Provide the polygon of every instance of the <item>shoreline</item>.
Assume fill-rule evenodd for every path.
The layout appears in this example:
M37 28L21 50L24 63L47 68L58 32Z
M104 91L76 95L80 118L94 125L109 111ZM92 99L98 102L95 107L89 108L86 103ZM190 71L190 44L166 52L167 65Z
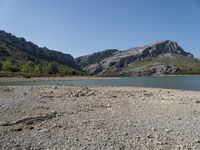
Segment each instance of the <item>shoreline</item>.
M113 77L109 76L105 77L107 76L74 76L58 77L33 77L29 78L19 77L0 77L0 83L3 82L1 83L8 82L36 82L43 81L56 80L54 81L59 80L57 81L62 80L98 80L115 79L131 77L134 77L132 78L137 77L173 77L175 76L180 77L178 76L182 77L182 76L184 77L189 76L200 77L200 75L155 75L151 76L111 76Z
M100 80L113 79L117 79L120 77L107 77L91 76L72 76L70 77L33 77L29 78L17 77L1 77L0 80L0 84L1 82L3 83L8 82L6 83L13 82L35 82L46 81L53 80L57 81L62 80Z

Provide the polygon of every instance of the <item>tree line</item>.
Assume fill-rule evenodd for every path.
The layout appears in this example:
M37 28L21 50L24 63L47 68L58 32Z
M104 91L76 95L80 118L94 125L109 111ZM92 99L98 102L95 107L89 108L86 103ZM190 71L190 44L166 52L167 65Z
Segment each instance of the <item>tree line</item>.
M0 61L0 76L16 76L20 75L25 76L46 76L66 76L79 75L83 75L83 72L74 69L63 65L58 64L54 62L47 62L43 64L37 64L31 61L29 61L19 64L13 62L8 60L4 61Z

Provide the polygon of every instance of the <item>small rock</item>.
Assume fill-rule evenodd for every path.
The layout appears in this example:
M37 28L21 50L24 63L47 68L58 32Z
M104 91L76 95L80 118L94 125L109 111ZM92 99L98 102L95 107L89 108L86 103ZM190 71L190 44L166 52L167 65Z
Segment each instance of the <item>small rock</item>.
M183 119L179 117L178 120L182 120Z
M152 128L152 131L156 132L158 130L156 128Z
M107 107L111 107L110 103L109 105L108 103Z
M164 129L164 131L168 134L172 131L174 130L172 129Z
M200 100L196 100L195 103L199 104L200 102Z
M56 87L55 85L53 89L58 89L57 85Z
M15 129L15 131L22 131L24 129L20 128L16 128L18 129Z
M124 132L124 135L127 136L129 134L126 132Z
M176 148L176 150L182 150L183 148L183 146L182 145L178 145Z
M44 130L39 130L40 133L44 132L48 132L50 130L46 129L42 129Z
M147 137L148 138L152 138L152 135L151 134L147 134L146 138Z
M159 141L155 141L155 144L158 145L163 145L163 142Z
M200 143L200 139L196 139L194 140L196 143Z
M32 126L28 128L31 130L33 130L35 128Z
M115 95L113 95L112 98L117 98L117 96Z

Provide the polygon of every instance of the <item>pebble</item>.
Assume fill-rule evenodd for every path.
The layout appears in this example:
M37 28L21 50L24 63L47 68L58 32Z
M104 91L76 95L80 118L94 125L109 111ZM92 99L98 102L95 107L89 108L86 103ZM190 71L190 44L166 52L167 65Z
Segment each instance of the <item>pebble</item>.
M196 100L195 103L199 104L200 102L200 100Z
M107 107L111 107L110 103L109 105L108 103Z
M196 139L194 140L196 143L200 143L200 139Z
M48 132L50 130L46 129L43 129L38 131L40 133L44 132Z
M126 132L124 132L124 135L127 136L129 134Z
M152 138L152 135L151 134L147 134L146 138L147 137L148 138Z
M164 131L168 134L174 130L172 129L164 129Z

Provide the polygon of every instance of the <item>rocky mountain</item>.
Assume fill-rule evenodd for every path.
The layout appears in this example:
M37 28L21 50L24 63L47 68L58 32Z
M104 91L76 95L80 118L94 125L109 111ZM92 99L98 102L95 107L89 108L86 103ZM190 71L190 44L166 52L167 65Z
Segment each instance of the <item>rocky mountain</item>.
M93 75L140 75L171 74L194 73L200 71L196 66L200 65L200 60L193 58L192 54L184 51L176 42L168 40L164 40L166 41L161 41L157 42L141 47L132 48L125 50L117 50L113 51L107 55L103 55L105 51L77 58L76 61L82 69L88 72ZM181 59L182 63L190 63L193 65L188 65L182 66L179 63L174 61L180 59Z
M44 74L48 70L47 66L52 63L55 63L49 68L51 68L56 72L61 72L56 70L62 70L63 74L66 74L71 72L74 70L80 70L79 66L76 63L74 58L69 54L65 54L54 50L50 50L47 48L38 47L38 46L29 41L27 41L23 38L20 38L15 36L10 33L6 33L5 31L0 31L0 75L3 71L3 73L10 71L9 72L27 72L35 73L36 71L40 73L40 74ZM28 70L27 69L32 69L32 71L28 71ZM8 63L9 65L11 67L8 67ZM28 63L26 66L24 65ZM25 67L28 68L24 69ZM53 71L48 71L51 72Z
M0 60L9 58L13 60L14 61L24 61L22 60L28 61L26 60L36 61L40 59L42 60L49 61L54 61L58 63L72 67L78 68L78 66L75 62L74 58L69 54L65 54L57 51L46 49L48 48L43 48L39 47L31 42L26 41L24 38L19 38L15 36L10 33L6 33L5 31L0 31Z

